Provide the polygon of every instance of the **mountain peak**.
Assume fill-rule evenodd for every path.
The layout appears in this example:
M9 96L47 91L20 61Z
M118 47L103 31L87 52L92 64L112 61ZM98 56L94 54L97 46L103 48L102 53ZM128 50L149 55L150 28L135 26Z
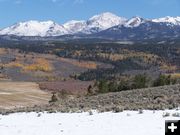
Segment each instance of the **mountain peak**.
M94 19L101 17L118 17L118 16L110 12L106 12L96 15L94 15L94 16L90 18L91 19L89 20Z
M165 17L151 20L154 22L158 22L156 23L161 22L166 23L170 23L174 25L180 25L180 17L175 17L167 16Z
M94 31L99 31L104 30L117 25L124 24L127 19L118 16L109 12L106 12L98 15L96 15L92 17L87 21L88 29L95 28L99 28Z
M59 36L69 34L92 34L100 32L104 30L106 30L113 27L115 29L117 28L114 26L118 26L119 30L122 26L129 28L132 28L141 26L141 24L151 22L153 22L157 24L157 26L159 22L162 26L162 21L164 26L172 26L176 25L180 26L180 17L175 17L167 16L163 18L154 19L150 20L144 19L138 16L132 17L131 19L127 19L123 17L120 17L112 13L108 12L105 12L98 15L96 15L87 20L80 20L82 21L74 20L70 21L62 25L59 24L51 20L45 21L41 21L33 20L22 22L17 23L9 27L0 30L0 35L6 35L27 36L43 36L41 37L48 36Z
M74 20L72 20L68 22L63 25L64 27L65 28L72 34L81 32L86 26L86 21L82 20L80 21Z
M102 19L106 20L111 19L113 20L118 19L116 20L122 19L127 20L125 18L121 17L118 16L110 12L105 12L94 16L89 19L90 20L98 20L98 19L102 20Z
M64 28L64 27L54 22L49 20L50 21L42 21L42 22L34 20L29 20L31 21L21 22L6 28L0 31L0 35L9 35L26 36L48 36L52 34L53 35L57 34L58 35L66 34L67 32Z
M145 22L145 19L144 19L140 17L136 16L132 18L127 21L125 25L127 27L137 27L141 24Z

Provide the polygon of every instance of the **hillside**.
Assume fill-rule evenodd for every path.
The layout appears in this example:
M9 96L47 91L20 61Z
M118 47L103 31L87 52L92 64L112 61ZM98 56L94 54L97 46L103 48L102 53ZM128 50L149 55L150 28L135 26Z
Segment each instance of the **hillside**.
M54 112L79 112L92 110L97 110L101 112L105 112L109 111L120 112L124 110L137 110L141 109L146 110L157 110L172 109L176 108L180 106L179 93L180 95L180 85L178 84L179 85L165 86L153 88L140 89L136 90L131 90L113 93L101 94L90 96L76 97L69 95L64 94L66 93L59 93L58 96L58 101L54 103L47 105L42 105L31 107L15 108L10 110L6 110L2 109L0 113L5 114L13 113L18 112L41 112L46 111L51 113Z

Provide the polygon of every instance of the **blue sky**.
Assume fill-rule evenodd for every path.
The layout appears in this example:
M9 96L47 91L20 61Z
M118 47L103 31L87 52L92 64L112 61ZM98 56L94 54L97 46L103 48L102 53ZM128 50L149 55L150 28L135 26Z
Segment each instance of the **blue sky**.
M130 18L134 16L140 16L146 18L155 18L167 16L180 16L180 0L0 0L0 28L8 26L20 21L35 20L41 20L39 21L48 20L52 20L62 24L67 21L73 19L80 20L87 19L96 14L104 12L111 12L118 15L123 17Z

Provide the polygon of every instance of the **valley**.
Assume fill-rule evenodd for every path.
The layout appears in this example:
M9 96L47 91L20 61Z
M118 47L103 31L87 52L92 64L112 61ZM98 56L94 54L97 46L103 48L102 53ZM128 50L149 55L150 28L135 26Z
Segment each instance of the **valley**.
M154 109L175 108L179 106L179 101L176 94L179 90L180 76L180 68L179 41L174 39L174 43L168 41L165 43L159 44L155 41L143 42L132 41L127 44L126 42L101 42L93 41L83 42L78 40L65 42L55 41L33 41L25 40L23 41L9 41L0 43L0 55L1 63L0 67L1 89L1 101L7 104L1 104L2 113L16 112L21 111L47 111L52 112L56 111L65 112L82 110L87 111L93 109L104 111L134 110L138 110L138 108L149 109ZM168 99L167 93L171 95ZM131 105L130 100L135 103ZM133 95L134 99L129 97ZM14 86L16 89L13 91ZM150 87L156 87L151 89Z

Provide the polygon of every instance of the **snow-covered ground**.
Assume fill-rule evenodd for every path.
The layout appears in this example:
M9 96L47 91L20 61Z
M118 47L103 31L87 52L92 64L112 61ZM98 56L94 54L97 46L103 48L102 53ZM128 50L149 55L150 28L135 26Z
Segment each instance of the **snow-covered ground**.
M172 114L176 112L180 113L180 111L170 110L172 111L155 111L157 112L149 111L144 111L143 114L140 114L136 111L125 111L121 113L113 113L109 112L105 113L98 113L94 112L93 115L89 115L89 113L53 113L55 114L39 113L42 115L38 117L38 113L18 113L5 116L0 115L0 135L165 135L165 120L176 120L180 118L176 117L172 117ZM163 115L164 112L170 112L171 116L164 118Z

